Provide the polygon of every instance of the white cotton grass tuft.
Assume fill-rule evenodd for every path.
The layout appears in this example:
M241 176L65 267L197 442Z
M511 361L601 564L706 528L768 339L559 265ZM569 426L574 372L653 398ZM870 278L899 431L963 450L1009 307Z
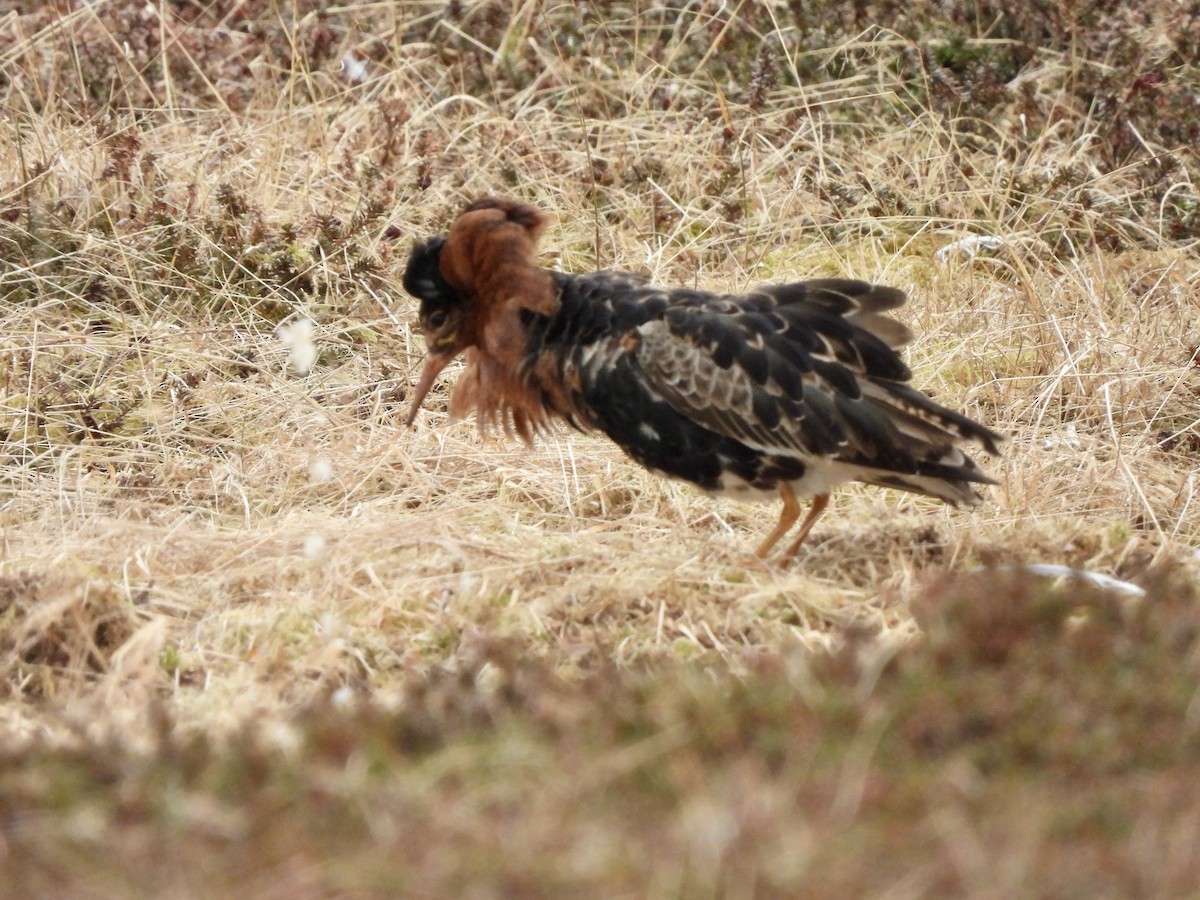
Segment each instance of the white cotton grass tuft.
M367 61L359 56L353 51L349 51L342 57L340 73L346 80L352 83L360 84L368 80L369 69Z
M328 459L322 458L317 458L310 461L308 472L310 481L315 484L322 484L331 481L333 477L333 468L331 463Z
M326 540L322 534L318 533L312 533L305 537L303 545L303 553L305 557L311 560L317 560L321 559L326 555L328 548Z
M317 350L314 339L315 323L308 318L301 318L287 325L281 325L277 332L280 339L289 350L289 360L294 373L301 375L307 375L315 364L317 356Z

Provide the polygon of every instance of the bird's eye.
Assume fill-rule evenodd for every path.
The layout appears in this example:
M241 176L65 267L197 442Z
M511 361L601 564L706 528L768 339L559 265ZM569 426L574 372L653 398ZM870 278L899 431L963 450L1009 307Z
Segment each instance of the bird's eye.
M439 310L432 313L427 320L430 328L434 330L439 330L446 325L448 317L447 311Z

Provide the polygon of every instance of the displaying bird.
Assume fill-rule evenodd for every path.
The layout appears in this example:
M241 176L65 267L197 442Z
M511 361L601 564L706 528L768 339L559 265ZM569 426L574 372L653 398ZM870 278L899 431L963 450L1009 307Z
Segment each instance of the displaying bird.
M528 442L557 418L582 431L601 430L641 466L709 491L749 499L779 496L783 503L780 519L756 551L764 557L800 518L799 496L815 498L784 558L793 557L827 504L831 489L852 480L932 496L953 504L981 502L975 485L994 484L958 446L972 440L994 455L1003 436L939 404L909 384L911 372L895 350L912 338L909 329L883 314L907 299L898 289L853 280L817 279L729 294L651 286L639 275L613 271L569 275L537 266L536 245L549 217L518 200L487 197L469 204L445 235L414 245L403 279L404 288L420 301L418 324L429 349L406 424L410 425L443 367L464 352L468 361L451 398L450 414L458 418L474 411L481 430L497 425Z

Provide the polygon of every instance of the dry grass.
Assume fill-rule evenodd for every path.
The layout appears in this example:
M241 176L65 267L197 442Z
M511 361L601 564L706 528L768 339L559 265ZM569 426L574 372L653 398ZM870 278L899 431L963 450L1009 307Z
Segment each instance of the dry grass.
M319 11L314 4L9 4L0 15L0 500L0 750L25 773L0 796L0 868L36 893L216 895L239 880L261 896L395 891L563 893L573 883L610 895L790 894L829 851L846 869L812 894L1045 891L1078 883L1122 894L1194 885L1194 864L1145 837L1177 818L1195 839L1197 810L1169 787L1197 774L1194 695L1175 683L1130 714L1172 722L1170 761L1131 745L1122 764L1059 770L1014 737L1021 717L997 713L999 771L1020 789L975 788L980 759L948 749L925 762L901 724L954 687L970 708L972 674L946 681L927 650L896 651L921 631L909 607L980 564L1056 562L1143 583L1184 623L1194 623L1200 546L1200 163L1193 105L1200 83L1196 14L1165 0L1136 13L1050 1L1012 19L977 1L943 18L885 2L892 31L869 22L861 4L553 4L374 3ZM411 240L442 230L466 200L510 192L559 213L544 242L548 261L572 271L612 265L720 290L817 274L849 274L906 288L918 383L1011 438L988 504L969 513L870 489L842 491L796 566L756 565L749 555L776 512L708 498L641 472L603 440L564 433L529 450L447 423L435 396L413 432L398 426L422 347L398 279ZM1197 645L1190 626L1161 623L1128 671L1160 683L1174 659L1194 690ZM1065 826L1074 779L1115 778L1100 794L1128 827ZM916 655L879 693L842 650L849 643ZM1128 864L1110 880L1073 881L1059 854L1117 846ZM1016 609L1080 591L1020 580L959 591L983 605L997 592ZM877 777L900 747L902 785L874 806L837 779ZM665 814L662 857L623 836L622 815L653 824ZM1083 711L1117 670L1098 665L1071 676ZM297 370L287 328L312 320L316 357ZM279 823L291 806L331 818L328 832ZM845 848L830 851L812 805L829 810ZM971 234L1001 239L973 257L950 245ZM958 625L962 646L985 645L989 623ZM1140 640L1116 614L1104 641ZM915 803L917 838L891 834ZM513 828L520 846L494 846L493 829ZM1050 671L1024 657L1008 676ZM1056 658L1058 643L1036 638L1029 649ZM429 842L390 868L397 847ZM899 860L862 870L891 845ZM1150 819L1128 819L1129 803L1146 803ZM126 869L99 862L109 842ZM474 868L452 848L479 845ZM521 786L545 777L526 809ZM574 744L561 736L594 719Z

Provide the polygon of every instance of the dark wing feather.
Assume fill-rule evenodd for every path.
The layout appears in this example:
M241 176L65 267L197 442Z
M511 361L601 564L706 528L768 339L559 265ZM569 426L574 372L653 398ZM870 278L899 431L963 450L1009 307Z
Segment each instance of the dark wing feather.
M903 291L893 288L849 279L816 279L805 282L767 286L759 291L772 297L783 306L791 304L816 304L822 306L872 334L893 349L897 349L912 340L912 333L907 327L882 313L902 306L907 298Z
M677 411L705 427L768 454L834 460L874 470L956 482L990 482L954 445L962 438L977 440L993 453L1001 436L942 406L905 383L912 374L890 345L908 337L907 328L880 314L903 303L903 293L859 282L826 280L774 287L743 296L675 296L663 315L635 327L637 363L651 387Z
M815 376L811 370L789 379L786 386L771 376L771 367L796 374L794 366L771 348L748 346L747 336L733 327L704 329L705 313L675 309L665 318L638 327L637 361L646 379L677 411L714 432L732 437L760 451L802 457L835 455L845 440L833 417L833 407L817 398L815 403L807 402ZM765 357L766 377L757 381L751 373ZM698 320L696 329L686 329L691 317ZM789 397L786 387L794 389Z

